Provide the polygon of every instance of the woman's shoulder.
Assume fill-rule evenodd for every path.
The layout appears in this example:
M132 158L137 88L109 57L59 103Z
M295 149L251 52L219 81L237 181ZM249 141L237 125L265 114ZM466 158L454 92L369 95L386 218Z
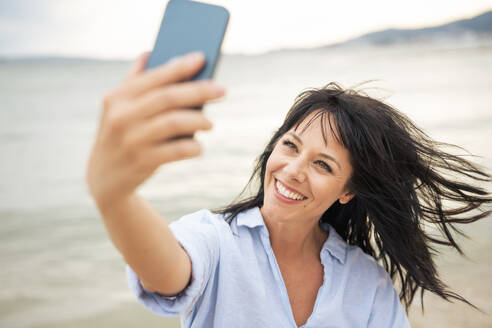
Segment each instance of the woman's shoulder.
M348 245L347 258L348 265L352 267L350 274L351 284L353 287L354 295L361 297L362 293L365 294L367 309L370 309L369 323L368 327L384 327L388 326L395 327L410 327L403 307L400 301L399 294L395 286L391 277L381 264L377 262L375 258L363 251L360 247L353 245ZM359 303L364 302L359 298Z
M355 245L351 245L347 244L347 262L352 265L359 267L368 274L372 274L377 279L387 276L388 274L380 263L378 263L374 257L364 252L359 246Z
M360 282L369 283L373 285L380 283L383 281L387 282L391 280L388 274L381 264L377 262L374 257L364 252L361 247L348 243L336 232L334 228L330 226L329 229L331 239L325 246L332 255L336 257L343 266L350 279L356 280Z
M346 272L353 284L363 287L369 294L375 294L382 289L394 289L393 281L390 276L381 263L378 263L374 257L364 252L359 246L347 244L346 260L345 264L346 268Z

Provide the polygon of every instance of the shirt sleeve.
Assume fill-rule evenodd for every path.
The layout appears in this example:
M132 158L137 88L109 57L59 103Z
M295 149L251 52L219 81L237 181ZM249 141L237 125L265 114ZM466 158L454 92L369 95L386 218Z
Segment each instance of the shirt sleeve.
M410 328L406 313L401 303L398 295L389 276L383 268L379 268L381 277L378 284L367 328Z
M185 314L192 310L197 300L202 294L208 282L218 263L219 255L219 238L217 230L213 222L213 214L206 210L202 210L185 216L171 223L169 226L175 237L190 257L192 264L192 276L189 285L181 292L178 295L169 297L150 292L144 289L140 280L133 270L127 265L126 269L128 282L130 289L137 298L138 302L156 314L163 316L175 316Z

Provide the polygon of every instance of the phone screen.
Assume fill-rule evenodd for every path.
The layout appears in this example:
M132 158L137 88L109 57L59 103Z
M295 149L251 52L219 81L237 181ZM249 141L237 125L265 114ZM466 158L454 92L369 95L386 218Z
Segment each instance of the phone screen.
M170 0L167 5L154 47L146 66L147 70L165 63L171 58L195 51L200 51L204 53L206 59L206 63L200 72L192 78L192 80L211 79L220 56L220 50L229 19L229 13L224 7L188 0Z

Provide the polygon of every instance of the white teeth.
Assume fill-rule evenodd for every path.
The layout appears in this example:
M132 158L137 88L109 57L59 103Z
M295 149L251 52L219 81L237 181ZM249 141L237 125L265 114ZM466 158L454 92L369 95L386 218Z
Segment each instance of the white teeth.
M285 197L296 200L301 200L305 198L305 197L299 194L292 192L288 190L277 180L276 183L277 188L280 194L284 196Z

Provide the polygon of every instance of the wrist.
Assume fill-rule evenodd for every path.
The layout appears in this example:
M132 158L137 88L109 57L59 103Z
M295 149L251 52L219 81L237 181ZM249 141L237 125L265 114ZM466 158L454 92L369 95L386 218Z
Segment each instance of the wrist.
M111 216L114 211L118 211L119 208L126 207L131 201L137 197L137 194L134 192L129 192L131 193L119 194L103 195L93 196L94 201L100 212L104 218Z

